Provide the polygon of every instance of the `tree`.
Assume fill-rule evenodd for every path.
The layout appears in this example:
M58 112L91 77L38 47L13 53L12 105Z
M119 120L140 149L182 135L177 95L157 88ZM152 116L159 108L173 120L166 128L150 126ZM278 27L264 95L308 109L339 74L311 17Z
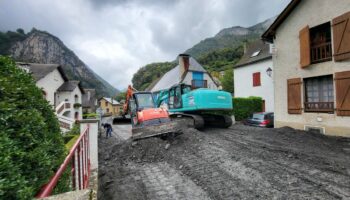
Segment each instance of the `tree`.
M224 90L228 92L233 93L234 91L234 85L233 74L233 70L231 69L227 69L225 72L223 77L221 81L223 89Z
M121 100L125 100L126 98L126 92L120 92L116 97L115 99L120 102Z
M62 137L57 119L50 104L42 97L42 91L36 87L35 83L31 75L16 67L14 61L7 57L0 56L0 154L0 199L31 199L38 191L43 184L47 183L49 179L62 163L65 156L65 151Z

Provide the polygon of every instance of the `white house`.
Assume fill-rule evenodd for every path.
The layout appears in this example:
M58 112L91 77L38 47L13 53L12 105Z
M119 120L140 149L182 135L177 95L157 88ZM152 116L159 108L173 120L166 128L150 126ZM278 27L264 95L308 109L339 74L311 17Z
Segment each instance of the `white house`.
M345 136L350 137L350 0L338 0L334 1L326 0L292 0L289 4L269 28L263 35L264 40L274 43L276 50L273 57L274 70L275 96L275 127L289 126L294 128L320 132L330 135Z
M270 45L260 40L251 43L247 46L244 54L240 61L234 66L234 97L242 97L257 96L263 98L263 111L272 112L274 111L274 96L273 73L272 53L271 55Z
M84 93L79 82L77 81L69 81L64 72L61 66L56 64L47 64L25 63L20 63L20 62L16 64L21 68L25 70L29 73L31 73L36 82L37 87L41 88L44 96L52 106L58 118L61 127L63 131L69 130L73 125L75 121L82 119L82 110L81 106L82 100L82 94Z
M176 84L183 83L191 85L193 89L199 88L203 88L218 89L217 85L209 73L193 58L186 54L181 54L178 56L179 60L179 64L174 68L169 71L165 74L157 81L151 84L151 85L147 90L154 92L160 91L166 89L167 89Z

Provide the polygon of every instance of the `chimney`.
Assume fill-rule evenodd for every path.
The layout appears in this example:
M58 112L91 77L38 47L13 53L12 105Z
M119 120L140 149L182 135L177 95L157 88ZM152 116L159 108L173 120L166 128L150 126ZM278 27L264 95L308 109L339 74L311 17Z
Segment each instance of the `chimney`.
M244 42L243 45L243 50L244 52L242 53L246 54L247 52L247 42Z
M189 62L190 55L186 54L180 54L179 57L180 74L181 77L188 71L190 63Z

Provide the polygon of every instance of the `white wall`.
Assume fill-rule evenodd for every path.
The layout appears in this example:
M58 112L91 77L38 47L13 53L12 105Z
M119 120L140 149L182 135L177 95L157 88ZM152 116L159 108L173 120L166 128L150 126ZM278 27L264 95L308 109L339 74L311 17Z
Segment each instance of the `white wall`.
M276 37L274 41L276 49L276 54L273 59L274 64L275 86L275 127L288 126L303 129L304 125L319 126L326 128L326 134L330 134L346 136L350 136L350 117L340 117L335 114L317 113L304 113L300 115L292 115L288 114L287 101L287 79L300 77L301 78L333 74L337 72L350 70L350 61L335 62L331 61L317 64L313 64L302 70L299 63L300 57L299 31L306 26L309 25L310 28L330 21L334 18L350 11L350 0L339 0L335 1L325 0L309 0L307 1L301 1L291 14L277 30ZM322 118L322 121L317 120L318 117ZM304 94L303 87L301 92Z
M268 112L274 112L274 92L273 75L274 73L272 59L267 60L252 64L247 66L239 67L234 69L234 97L242 97L257 96L263 98L265 101L265 110ZM261 78L261 86L253 87L253 73L257 73L255 72L260 72ZM266 72L268 68L272 68L272 77L269 77Z
M216 85L208 74L203 72L203 80L207 80L208 88L211 89L217 90L218 89ZM189 71L183 81L183 83L187 83L185 84L191 85L192 83L193 76L192 75L192 71Z
M80 129L82 133L89 125L89 131L90 155L91 170L98 169L98 137L99 127L100 121L95 119L94 120L90 120L86 119L87 120L81 120L80 123Z
M61 75L57 69L56 69L50 73L45 77L36 82L37 87L42 88L46 93L47 94L46 98L54 108L55 107L59 104L58 103L57 101L55 106L54 103L54 98L55 98L54 94L57 90L64 82L64 81Z
M73 107L74 103L82 103L82 94L79 88L80 87L76 87L72 92L66 91L62 92L58 92L57 95L57 102L58 104L68 99L68 102L72 104L71 105L70 113L69 113L65 116L72 118L74 118L74 113L77 112L79 113L79 118L77 119L82 119L82 107L80 107L77 109ZM75 102L75 95L79 95L78 96L77 102Z

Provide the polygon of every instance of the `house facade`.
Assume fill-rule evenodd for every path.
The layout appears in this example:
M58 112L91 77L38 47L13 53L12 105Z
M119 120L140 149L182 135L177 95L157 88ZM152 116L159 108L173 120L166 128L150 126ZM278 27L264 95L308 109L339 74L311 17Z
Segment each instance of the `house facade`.
M84 89L84 93L82 97L82 105L83 113L95 113L97 108L97 104L96 91L95 89Z
M275 21L263 35L264 40L274 43L276 51L273 57L274 70L275 114L275 127L289 126L294 128L320 132L330 135L345 136L350 137L350 1L346 0L328 1L330 0L310 0L306 1L296 0L292 0L283 12L279 15Z
M58 88L57 91L56 98L57 106L59 109L59 105L69 102L70 106L69 108L66 108L66 110L63 114L63 116L76 120L81 120L82 118L82 96L84 92L84 91L81 86L79 81L67 81Z
M273 73L272 53L271 55L270 45L260 40L248 44L243 56L239 62L234 66L234 97L247 97L254 96L261 97L263 100L262 110L268 112L274 112L274 96Z
M78 81L69 81L64 72L61 66L56 64L47 64L25 63L18 62L17 66L25 70L32 75L36 82L36 86L42 89L43 96L52 106L59 121L61 129L65 132L71 129L76 120L80 120L82 116L82 111L81 106L81 99L83 91Z
M147 90L153 92L157 92L172 87L172 86L180 83L184 83L188 85L191 85L192 89L203 88L218 89L218 85L217 85L212 77L195 59L190 56L186 54L180 54L178 57L179 63L176 67L172 69L165 74L160 79L153 83L151 85Z
M103 97L99 99L99 105L103 112L103 115L106 116L119 116L122 111L123 107L123 105L117 101L111 98L105 97Z

